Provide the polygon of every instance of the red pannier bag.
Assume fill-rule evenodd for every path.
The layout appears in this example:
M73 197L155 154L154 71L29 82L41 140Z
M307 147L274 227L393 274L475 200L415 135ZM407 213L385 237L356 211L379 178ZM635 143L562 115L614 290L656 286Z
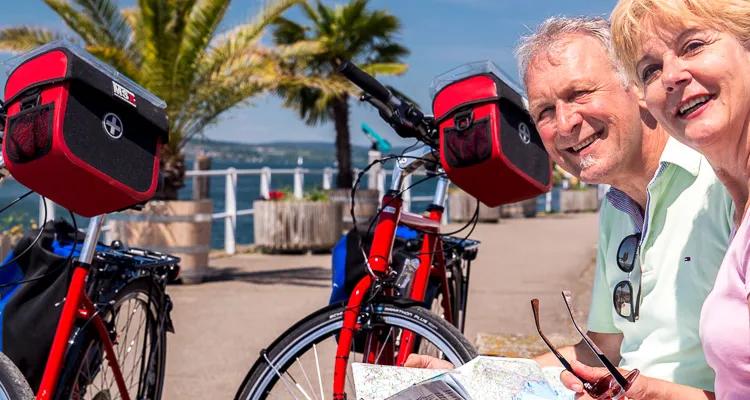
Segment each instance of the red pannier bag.
M66 40L57 40L9 61L11 70L5 88L7 118L2 145L3 156L10 174L21 184L85 218L129 208L152 198L157 188L160 148L168 139L168 120L164 102L78 46Z
M433 113L440 132L440 156L442 165L449 179L457 186L489 207L494 207L531 198L550 191L552 183L552 166L550 158L530 117L521 89L491 61L481 61L463 65L437 77L432 81Z

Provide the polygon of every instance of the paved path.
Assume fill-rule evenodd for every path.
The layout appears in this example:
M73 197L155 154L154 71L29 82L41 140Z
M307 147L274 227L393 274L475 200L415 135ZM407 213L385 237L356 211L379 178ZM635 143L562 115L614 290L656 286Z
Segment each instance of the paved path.
M290 256L242 255L211 260L216 275L211 281L195 286L173 285L168 290L176 304L173 313L176 334L168 336L168 356L164 398L168 400L187 399L231 399L259 351L300 318L327 304L330 291L330 255ZM534 327L529 300L535 296L540 299L542 325L546 332L570 333L572 328L566 316L560 292L563 288L572 290L580 313L585 314L590 290L591 268L595 254L597 214L582 214L506 220L498 224L479 224L471 237L483 242L477 259L472 265L466 334L473 343L479 333L534 333Z

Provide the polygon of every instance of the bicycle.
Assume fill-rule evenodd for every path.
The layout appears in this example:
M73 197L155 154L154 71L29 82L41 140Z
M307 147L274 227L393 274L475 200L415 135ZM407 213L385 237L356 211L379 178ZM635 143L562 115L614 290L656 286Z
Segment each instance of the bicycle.
M443 214L449 183L440 166L438 135L433 119L425 115L413 105L395 98L387 88L346 60L340 67L340 72L367 93L359 99L373 105L400 136L421 140L422 146L397 158L393 170L391 187L383 197L379 211L372 223L375 227L371 249L366 257L368 273L357 284L346 303L329 305L309 315L280 335L268 348L264 349L247 374L236 394L235 399L295 398L324 399L324 387L333 389L333 400L345 399L347 380L353 396L354 390L349 371L349 363L360 352L362 362L386 365L403 365L409 355L417 348L421 354L430 354L447 360L456 365L464 364L477 356L477 352L463 335L470 264L477 254L479 242L442 234L440 223ZM432 203L427 207L428 217L404 211L402 195L405 178L416 171L423 166L430 177L438 179ZM394 237L398 226L406 226L422 233L421 250L407 259L403 266L392 263ZM321 370L321 359L334 358L333 369ZM428 310L426 306L443 308L439 315ZM305 365L315 368L310 375L305 370ZM302 370L296 379L292 374L296 369ZM335 339L331 346L324 343L327 339ZM478 206L472 222L478 218ZM276 388L283 393L270 392ZM309 359L303 356L310 350ZM319 388L313 388L313 380Z
M137 248L124 248L118 240L107 246L97 243L105 216L91 217L82 246L75 239L63 268L71 261L73 271L41 382L35 399L77 399L90 398L95 400L124 399L160 399L162 390L166 357L166 332L174 332L170 314L172 302L165 290L167 282L176 279L179 274L179 258L165 254ZM10 399L29 398L33 392L25 379L20 379L13 364L0 357L0 394L5 393ZM144 315L136 332L131 332L131 323L139 310ZM74 215L70 212L74 227L78 233ZM0 155L0 170L4 169L5 164ZM80 246L80 254L74 258L73 254ZM128 375L125 369L129 364L132 368Z

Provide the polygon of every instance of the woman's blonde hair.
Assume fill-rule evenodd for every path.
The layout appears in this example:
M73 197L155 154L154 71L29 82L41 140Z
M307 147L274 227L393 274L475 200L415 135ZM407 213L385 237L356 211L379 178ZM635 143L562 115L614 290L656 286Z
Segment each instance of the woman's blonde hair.
M614 9L611 16L613 50L616 56L621 62L629 78L640 85L635 66L641 51L640 45L646 30L650 27L657 27L671 29L680 29L686 27L704 27L732 34L746 47L750 47L750 1L746 0L620 0Z

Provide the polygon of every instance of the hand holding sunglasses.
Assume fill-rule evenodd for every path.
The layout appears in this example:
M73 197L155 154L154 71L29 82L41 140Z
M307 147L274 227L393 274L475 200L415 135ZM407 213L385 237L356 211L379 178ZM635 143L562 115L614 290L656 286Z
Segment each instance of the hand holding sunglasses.
M590 349L594 352L596 356L608 372L594 381L586 379L576 372L570 364L551 343L542 332L539 321L539 299L532 299L531 303L537 331L542 339L550 350L558 359L566 370L570 372L583 383L583 389L589 396L595 399L609 399L618 400L624 397L625 393L631 386L633 382L640 374L639 370L635 369L624 376L617 369L606 357L596 345L579 327L575 320L571 304L571 293L568 291L562 291L563 298L574 326Z

